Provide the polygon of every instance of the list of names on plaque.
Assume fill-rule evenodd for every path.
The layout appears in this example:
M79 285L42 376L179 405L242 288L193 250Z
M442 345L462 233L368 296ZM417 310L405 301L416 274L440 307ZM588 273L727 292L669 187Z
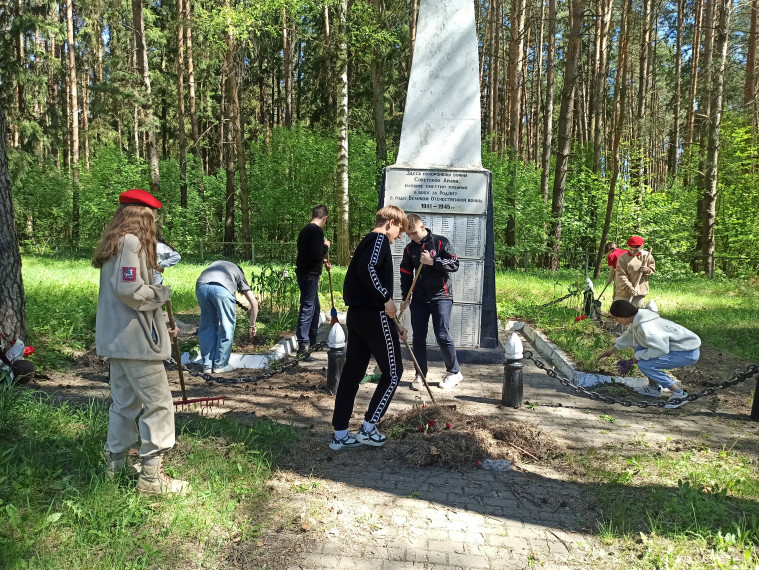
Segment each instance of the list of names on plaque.
M458 271L450 274L453 290L453 300L458 303L482 303L483 277L484 260L460 260ZM402 300L401 295L400 272L401 257L397 256L393 258L394 270L394 298L397 300ZM430 271L429 267L425 267L425 270Z
M420 213L424 226L434 234L442 235L449 240L456 256L460 258L469 258L480 259L484 258L486 235L486 218L482 216L468 216L432 214ZM404 234L394 242L391 248L393 255L402 255L404 247L410 242L408 236Z
M480 331L481 305L476 305L454 304L452 309L449 332L456 347L463 347L467 346L472 347L479 345ZM409 331L409 340L413 339L413 331L411 326L410 311L406 310L403 314L400 320L401 324ZM427 345L432 346L437 346L437 342L435 338L432 323L429 323L427 338Z

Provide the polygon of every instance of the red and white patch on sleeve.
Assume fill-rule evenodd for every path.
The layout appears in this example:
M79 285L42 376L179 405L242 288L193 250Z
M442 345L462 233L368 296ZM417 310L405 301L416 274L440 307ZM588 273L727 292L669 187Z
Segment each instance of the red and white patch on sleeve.
M132 282L136 281L136 273L137 275L136 267L122 267L122 281L128 282Z

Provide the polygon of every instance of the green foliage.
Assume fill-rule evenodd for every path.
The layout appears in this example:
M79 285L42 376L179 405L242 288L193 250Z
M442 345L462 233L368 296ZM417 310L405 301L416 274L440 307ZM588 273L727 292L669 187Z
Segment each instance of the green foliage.
M160 500L135 494L134 484L124 478L108 481L102 455L108 420L107 405L95 401L80 409L67 404L55 405L52 400L28 390L0 388L0 493L0 556L5 568L26 568L30 560L48 567L172 567L187 564L219 565L232 540L255 540L267 519L268 493L265 486L273 462L295 436L294 429L267 422L257 422L247 427L228 420L212 420L200 417L178 418L178 446L168 455L167 470L191 481L195 491L191 497ZM198 516L197 500L203 500L202 516ZM207 548L198 550L196 544L205 544Z

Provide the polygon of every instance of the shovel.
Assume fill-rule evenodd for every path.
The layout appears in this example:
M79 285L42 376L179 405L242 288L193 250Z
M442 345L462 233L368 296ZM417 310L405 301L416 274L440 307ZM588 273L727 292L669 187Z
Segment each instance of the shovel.
M422 372L417 360L411 349L407 340L404 343L410 354L414 363L417 374L421 377L423 383L430 397L433 404L436 403L433 395L426 380L425 376ZM397 316L392 318L399 331L402 327L399 321Z

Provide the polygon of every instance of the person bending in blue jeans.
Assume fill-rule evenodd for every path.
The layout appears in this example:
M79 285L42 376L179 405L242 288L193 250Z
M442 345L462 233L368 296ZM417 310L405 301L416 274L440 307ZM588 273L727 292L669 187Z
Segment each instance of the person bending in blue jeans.
M251 307L249 331L251 337L256 334L256 321L258 310L258 303L251 290L240 267L228 261L216 261L202 272L196 283L196 295L201 311L198 335L204 373L221 373L233 371L235 367L229 364L236 323L236 307L235 292L240 291L247 299Z
M670 389L670 401L664 408L676 408L687 402L676 402L687 396L686 392L663 371L695 364L699 360L701 340L696 334L682 326L663 318L656 312L646 309L638 308L626 300L615 300L610 307L610 313L616 321L627 328L617 340L614 346L601 354L601 358L609 357L620 349L634 348L633 363L637 363L640 370L649 380L649 385L636 391L641 395L658 398L662 396L662 389Z

